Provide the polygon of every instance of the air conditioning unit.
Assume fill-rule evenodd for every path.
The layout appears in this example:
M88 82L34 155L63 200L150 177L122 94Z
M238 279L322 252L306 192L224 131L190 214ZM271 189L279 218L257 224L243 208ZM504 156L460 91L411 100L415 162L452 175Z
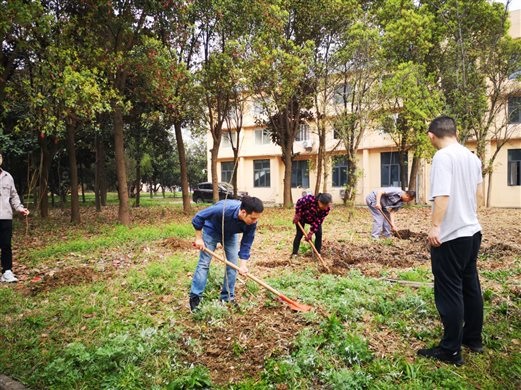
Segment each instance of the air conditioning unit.
M311 150L313 146L313 141L311 140L306 140L302 142L302 146L307 150Z

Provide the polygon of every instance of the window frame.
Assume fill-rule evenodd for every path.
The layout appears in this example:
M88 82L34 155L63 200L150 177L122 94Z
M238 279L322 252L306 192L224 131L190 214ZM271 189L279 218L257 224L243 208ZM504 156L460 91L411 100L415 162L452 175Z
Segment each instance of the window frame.
M291 188L309 188L310 181L309 180L309 160L295 160L292 162L291 183ZM304 164L305 162L305 166L301 166ZM306 179L307 181L306 185L305 183Z
M400 152L396 151L389 152L380 152L380 181L381 187L400 187L402 183L401 182L401 170L399 162L400 160ZM384 182L383 178L384 176L384 168L389 166L388 175L389 182ZM396 181L392 181L393 177L393 167L397 172L397 185L395 185ZM389 155L389 163L384 163L384 154L385 156ZM408 170L408 158L405 158L405 169Z
M333 156L332 159L331 169L332 185L333 188L342 188L346 186L348 179L348 164L346 156ZM345 169L345 184L335 183L335 176L339 176L338 178L341 182L342 176L342 169ZM338 164L341 160L342 164Z
M230 183L232 179L233 175L233 171L234 165L233 161L221 161L221 182ZM224 168L224 164L229 165L231 165L231 169L226 169ZM226 176L224 175L226 172Z
M270 134L268 129L255 129L254 134L254 144L257 145L267 145L272 143ZM258 138L257 135L260 131L261 135L260 137L261 141L261 143L257 142Z
M271 159L261 159L259 160L253 160L253 188L271 188ZM257 164L262 164L259 168Z
M508 99L508 124L513 124L513 125L521 123L521 96L509 96ZM517 114L517 118L513 119L515 115L513 114Z
M507 186L521 186L521 149L507 149L507 159L508 163L507 174ZM515 151L520 156L513 156ZM514 176L515 175L518 177L514 178Z

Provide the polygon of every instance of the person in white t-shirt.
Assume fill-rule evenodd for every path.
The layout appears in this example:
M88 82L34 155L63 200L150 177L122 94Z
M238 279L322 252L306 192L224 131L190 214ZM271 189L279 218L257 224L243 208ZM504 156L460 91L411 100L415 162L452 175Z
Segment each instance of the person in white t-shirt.
M481 227L477 217L477 200L481 193L482 177L481 162L473 153L459 143L456 134L456 125L454 119L446 116L440 116L432 121L428 130L430 141L438 150L433 158L431 170L431 190L430 199L433 203L431 218L431 226L428 236L431 252L432 271L434 276L434 289L435 303L443 323L444 333L438 346L418 350L418 355L458 365L464 364L461 354L461 345L465 346L473 352L482 353L483 301L477 267L477 257L481 242Z

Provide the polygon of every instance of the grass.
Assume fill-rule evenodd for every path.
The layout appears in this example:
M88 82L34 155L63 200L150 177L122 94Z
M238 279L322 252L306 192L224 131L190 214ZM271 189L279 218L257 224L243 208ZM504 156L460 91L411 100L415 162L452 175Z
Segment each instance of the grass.
M10 286L0 287L0 344L9 348L0 348L0 372L20 380L33 389L199 389L203 388L260 389L283 387L294 389L428 389L519 388L521 384L521 356L519 349L521 326L519 299L508 287L519 275L519 263L510 269L482 272L483 284L500 283L499 287L484 289L486 316L484 334L486 353L481 355L463 352L467 364L458 368L414 357L414 349L419 345L434 345L440 336L441 328L431 287L414 288L369 277L354 268L344 276L317 273L316 268L282 269L268 277L266 281L289 296L321 310L295 315L302 328L291 340L291 348L278 350L267 358L255 377L224 385L213 384L210 370L202 365L189 363L186 354L203 354L203 340L192 336L194 326L203 333L220 332L238 315L248 316L249 310L257 306L276 307L282 305L273 298L265 299L258 285L248 280L242 289L249 299L241 314L234 314L213 299L218 294L222 271L211 273L201 311L187 319L186 298L197 257L176 252L166 256L154 254L100 280L60 287L30 296ZM89 224L55 242L27 251L22 261L41 266L74 253L89 259L96 258L100 251L124 253L130 249L141 249L165 238L191 239L193 231L189 223L158 219L155 224L135 224L132 228L103 223L94 230ZM397 276L403 280L425 282L432 277L426 266L399 271ZM291 210L275 210L268 213L266 223L281 227L290 226ZM236 339L231 339L230 349L237 359L248 359L248 348ZM288 228L287 238L289 243L293 236L293 229ZM81 229L88 232L88 237L83 239ZM165 206L151 204L149 209Z

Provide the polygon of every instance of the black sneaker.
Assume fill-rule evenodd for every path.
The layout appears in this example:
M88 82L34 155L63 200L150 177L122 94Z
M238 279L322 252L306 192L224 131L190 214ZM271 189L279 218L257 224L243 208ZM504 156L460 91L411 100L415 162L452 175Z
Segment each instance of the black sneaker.
M457 366L461 366L464 362L461 356L461 352L451 352L441 348L442 347L433 347L435 348L421 349L417 351L417 355L438 360L444 362L457 365Z
M478 353L482 353L484 352L483 345L481 344L476 344L463 342L462 345L469 349L471 352Z
M194 312L198 310L199 309L197 309L200 303L200 298L198 295L192 294L191 293L189 301L190 307L191 312Z

